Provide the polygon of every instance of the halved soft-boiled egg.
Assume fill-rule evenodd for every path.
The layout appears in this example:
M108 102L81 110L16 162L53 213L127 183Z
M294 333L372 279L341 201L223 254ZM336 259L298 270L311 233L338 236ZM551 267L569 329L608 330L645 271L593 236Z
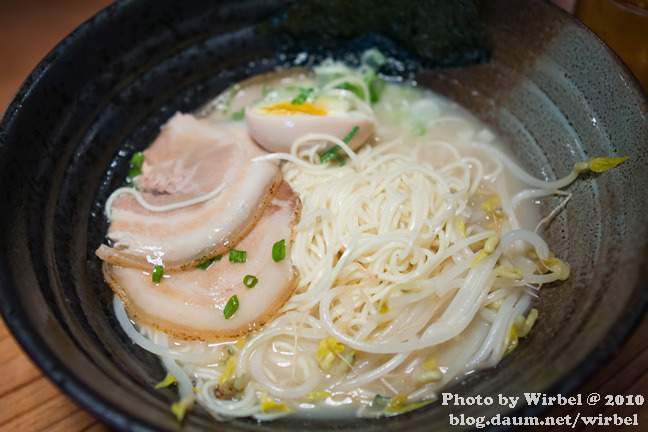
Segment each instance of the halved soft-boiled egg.
M332 135L340 139L347 137L351 130L357 125L358 129L353 138L347 143L351 149L357 148L373 135L376 122L373 112L369 106L349 91L334 89L316 98L312 102L302 101L296 99L280 101L254 107L248 107L245 111L245 118L249 134L259 145L271 152L289 152L293 143L299 138L307 134L318 133Z

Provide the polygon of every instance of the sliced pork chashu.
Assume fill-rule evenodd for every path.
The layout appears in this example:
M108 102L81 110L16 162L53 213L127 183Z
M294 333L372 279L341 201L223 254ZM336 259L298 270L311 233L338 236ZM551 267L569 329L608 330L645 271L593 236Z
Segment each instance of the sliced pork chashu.
M104 264L104 274L109 284L122 300L130 316L139 323L159 329L180 339L191 340L220 340L237 337L258 328L268 321L290 296L297 282L297 270L291 264L288 252L292 237L292 229L298 221L301 206L299 199L284 181L259 221L246 237L235 247L236 251L246 251L246 261L241 263L229 261L227 254L204 270L195 268L166 273L159 283L153 283L150 271ZM286 247L286 257L277 262L273 259L272 249L275 243L285 239ZM227 320L223 309L234 294L239 300L238 310ZM254 287L250 288L243 284L247 275L256 277L258 281Z
M189 115L175 114L162 129L161 134L145 152L142 173L134 180L144 202L152 207L146 209L130 192L119 195L107 210L111 222L107 235L113 246L102 245L97 251L98 257L111 264L149 269L154 265L163 265L167 270L189 267L210 257L226 252L250 231L267 206L281 180L281 176L277 163L272 161L252 162L253 158L265 153L251 140L241 124L214 124ZM205 201L175 209L163 210L169 206L194 202L204 196L213 196Z

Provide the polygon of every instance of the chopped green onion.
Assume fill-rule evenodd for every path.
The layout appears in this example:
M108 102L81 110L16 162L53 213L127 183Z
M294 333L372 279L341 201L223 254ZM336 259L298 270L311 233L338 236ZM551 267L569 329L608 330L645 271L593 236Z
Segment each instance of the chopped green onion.
M346 82L342 83L334 88L339 89L347 90L355 94L358 98L358 99L365 100L363 88L358 85L354 83Z
M342 158L340 167L344 164L344 160L340 154L337 152L342 148L338 145L336 145L331 148L325 151L320 152L319 157L320 155L320 161L322 164L334 159L340 160L340 158Z
M412 131L414 135L418 136L422 136L426 134L426 128L420 124Z
M131 182L136 177L141 174L141 167L144 160L144 155L142 151L134 153L129 162L129 167L128 178Z
M273 244L272 253L272 257L275 262L279 262L285 258L286 248L285 243L285 239L283 239Z
M159 283L161 280L164 270L163 266L159 265L156 265L153 270L152 275L152 281L155 283Z
M333 159L339 160L341 166L343 166L345 162L344 157L337 152L342 148L338 145L336 145L331 148L325 151L319 153L321 163L325 163ZM355 125L347 135L342 141L346 144L350 142L358 131L360 126Z
M195 268L203 270L205 270L213 263L214 259L212 258L210 258L200 263L195 265Z
M363 78L368 87L369 91L370 101L373 103L377 103L380 99L385 88L385 81L374 74L373 74Z
M369 91L369 99L371 103L377 103L380 99L385 88L386 84L384 80L376 75L375 72L371 72L370 74L364 77L364 81ZM364 89L356 83L345 82L335 87L337 88L350 91L356 95L360 100L365 100Z
M258 282L258 278L252 275L246 275L244 278L243 282L246 287L249 288L253 288Z
M198 264L196 264L196 268L202 270L207 270L208 267L215 261L214 258L209 258L204 261Z
M206 270L214 261L218 261L222 259L222 255L218 255L216 256L208 259L194 266L198 269Z
M361 59L362 63L374 69L378 69L387 63L387 59L383 53L379 50L373 47L372 49L365 51L362 55Z
M141 174L141 167L137 166L138 167L133 167L129 168L128 175L129 178L132 179L136 177Z
M235 92L235 84L231 82L228 88L228 93L224 102L223 110L223 114L227 114L230 108L231 103Z
M307 88L309 89L301 88L300 91L299 95L292 100L291 103L295 105L300 105L306 102L306 101L308 97L314 90L313 88Z
M351 141L358 131L359 130L359 126L357 125L356 124L342 141L346 144L347 144Z
M232 317L238 309L239 305L239 303L238 299L236 295L233 295L228 301L223 311L225 319L228 319Z
M229 251L229 261L232 262L241 263L246 261L246 252L244 251L240 251L233 249Z
M137 152L135 153L134 153L130 160L129 164L136 166L141 166L144 160L144 156L143 152Z
M237 121L243 120L245 117L245 107L240 110L233 113L232 116L232 120Z

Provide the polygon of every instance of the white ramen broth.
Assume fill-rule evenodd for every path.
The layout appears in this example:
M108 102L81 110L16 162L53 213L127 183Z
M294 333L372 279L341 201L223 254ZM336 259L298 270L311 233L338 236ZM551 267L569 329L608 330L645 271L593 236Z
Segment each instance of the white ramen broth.
M156 387L177 386L180 400L171 407L179 418L196 402L217 418L250 416L263 421L286 415L388 416L406 412L436 400L440 390L473 370L495 366L529 332L538 314L530 305L543 284L568 278L569 266L554 256L537 231L552 215L538 215L533 201L552 195L569 196L560 190L591 165L579 165L565 178L551 183L528 176L506 154L503 145L492 132L461 107L414 84L375 75L382 59L378 52L367 52L359 69L329 60L309 71L297 69L252 79L231 88L198 114L201 127L248 131L254 142L261 145L246 162L255 173L262 164L280 172L263 177L268 186L254 204L265 211L251 231L223 242L225 249L238 251L252 236L285 229L285 255L266 260L255 270L239 270L252 262L256 252L246 246L246 263L224 259L193 268L196 260L224 254L219 247L201 246L200 255L186 257L189 267L167 268L163 247L145 259L151 266L141 266L137 257L114 258L133 249L135 234L125 234L124 224L108 233L109 244L102 246L106 278L115 291L115 311L122 326L135 343L160 357L170 376ZM115 228L127 200L138 194L145 202L164 194L168 206L174 189L156 190L165 174L150 180L158 165L154 165L156 142L135 165L130 193L115 192L106 210ZM133 211L137 220L185 215L226 193L233 183L227 176L200 192L177 197L177 207ZM268 209L283 208L296 219L289 223L271 222L259 234ZM271 271L284 271L280 289L265 296ZM194 300L219 319L202 327L203 311L193 312ZM277 181L286 182L290 197L277 201ZM238 288L222 287L229 274L239 271ZM200 282L175 282L196 274ZM155 237L155 228L134 228ZM140 292L143 277L151 287ZM179 120L171 119L164 135Z

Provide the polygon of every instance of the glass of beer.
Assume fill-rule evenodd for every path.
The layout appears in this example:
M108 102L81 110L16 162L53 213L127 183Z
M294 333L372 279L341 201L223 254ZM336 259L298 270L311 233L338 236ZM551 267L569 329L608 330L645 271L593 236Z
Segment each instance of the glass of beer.
M576 5L575 15L590 28L616 52L628 66L641 83L644 89L648 90L648 0L579 0Z

